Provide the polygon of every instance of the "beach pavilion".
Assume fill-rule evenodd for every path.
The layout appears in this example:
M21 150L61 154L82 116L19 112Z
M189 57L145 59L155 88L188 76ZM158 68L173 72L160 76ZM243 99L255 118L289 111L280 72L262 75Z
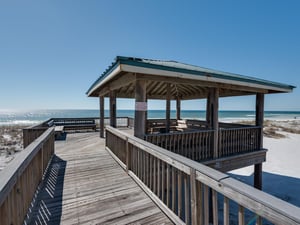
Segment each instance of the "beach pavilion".
M87 92L88 97L100 97L100 136L104 138L104 98L108 96L110 104L110 123L111 127L117 127L116 104L116 98L135 98L134 135L149 142L224 172L247 166L254 165L254 187L261 189L262 185L262 164L266 159L266 150L263 146L264 95L268 94L292 92L294 86L284 84L231 73L223 72L178 62L117 56L115 61L93 84ZM219 99L224 97L252 95L256 97L256 110L255 125L249 125L220 123L218 117ZM182 120L180 113L182 100L191 100L194 99L206 99L206 121L192 120ZM166 100L166 119L154 120L147 119L147 102L150 99ZM170 100L176 100L176 119L170 119ZM200 109L195 106L195 110Z

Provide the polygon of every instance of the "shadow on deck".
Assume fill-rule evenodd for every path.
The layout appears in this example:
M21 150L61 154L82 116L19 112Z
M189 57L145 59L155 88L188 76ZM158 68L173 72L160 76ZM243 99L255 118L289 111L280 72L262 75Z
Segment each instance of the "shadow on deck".
M55 154L45 176L44 182L40 185L24 224L128 224L132 223L145 224L172 224L168 217L162 212L132 179L126 173L105 149L104 140L99 138L99 133L68 133L66 141L55 142Z
M276 174L265 172L264 171L262 175L264 183L263 187L263 191L272 195L282 200L290 203L298 207L300 207L300 198L299 191L300 183L300 179L298 178L287 176ZM246 176L229 173L230 175L236 179L241 181L246 184L253 185L253 174Z
M65 172L67 162L58 157L59 156L54 155L44 176L44 180L38 188L35 196L29 209L28 216L24 222L24 224L48 224L51 220L51 224L60 224L62 211L62 205L63 191Z

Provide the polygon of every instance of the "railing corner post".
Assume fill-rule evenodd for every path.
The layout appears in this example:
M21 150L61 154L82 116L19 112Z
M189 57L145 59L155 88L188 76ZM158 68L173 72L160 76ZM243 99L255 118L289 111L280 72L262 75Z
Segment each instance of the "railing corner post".
M196 184L196 170L194 168L190 168L190 184L191 202L191 219L192 225L197 225L197 201Z

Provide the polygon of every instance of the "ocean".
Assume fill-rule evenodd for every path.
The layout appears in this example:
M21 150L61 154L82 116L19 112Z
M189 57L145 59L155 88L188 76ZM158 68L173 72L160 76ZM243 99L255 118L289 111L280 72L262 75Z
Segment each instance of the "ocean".
M30 125L42 122L50 118L57 118L62 117L66 118L79 117L99 117L99 110L35 110L31 111L0 111L0 125ZM255 111L219 111L219 120L225 122L247 120L255 120ZM281 120L300 119L300 111L265 111L265 119L274 120ZM181 110L181 117L184 119L196 119L205 120L205 111L191 110ZM165 110L148 110L148 118L165 118ZM117 117L134 117L134 110L117 110ZM172 109L171 114L171 118L176 118L176 111ZM108 117L109 115L109 110L105 110L105 116Z

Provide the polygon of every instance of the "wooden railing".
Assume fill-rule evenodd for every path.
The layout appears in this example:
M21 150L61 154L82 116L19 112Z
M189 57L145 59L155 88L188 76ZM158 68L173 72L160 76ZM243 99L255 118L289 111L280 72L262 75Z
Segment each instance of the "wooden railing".
M195 129L206 129L207 127L208 126L206 121L196 120L187 119L186 122L188 128Z
M220 129L219 132L219 148L218 146L219 152L219 157L223 157L233 155L251 152L255 151L260 150L259 143L259 138L260 132L262 128L260 127L244 127L240 128L234 128Z
M24 148L25 148L36 139L43 133L47 130L47 127L31 127L27 128L24 128L23 131L23 144Z
M132 118L128 117L128 122L127 126L133 128L134 126L134 118Z
M134 120L132 118L126 117L119 117L115 118L117 119L117 127L133 127L134 125ZM104 119L104 123L105 127L106 125L110 125L110 119L109 117L105 117Z
M219 129L218 133L218 156L214 156L212 141L214 137L213 132L215 131L205 129L205 121L187 120L188 130L195 129L194 131L190 131L167 133L148 134L144 136L144 140L173 152L194 160L199 161L207 160L215 158L219 158L257 151L260 151L259 138L261 127L244 125L232 124L221 123L222 128Z
M181 155L196 161L199 161L213 159L212 140L214 131L211 130L207 131L203 131L199 130L201 131L185 132L170 133L158 134L150 134L144 136L144 140L173 152Z
M226 225L233 224L255 224L261 224L266 221L276 224L300 224L300 208L299 208L236 180L227 175L189 159L132 136L121 131L108 126L106 129L106 143L107 149L118 162L160 208L172 219L175 224L209 224L210 218L213 224L222 223Z
M22 224L37 187L41 181L45 170L54 152L54 128L49 128L41 135L37 139L32 138L42 131L32 130L34 134L30 134L31 129L26 131L28 131L26 140L35 139L26 148L16 155L15 159L6 167L0 172L0 225L6 225L14 224L12 225Z

